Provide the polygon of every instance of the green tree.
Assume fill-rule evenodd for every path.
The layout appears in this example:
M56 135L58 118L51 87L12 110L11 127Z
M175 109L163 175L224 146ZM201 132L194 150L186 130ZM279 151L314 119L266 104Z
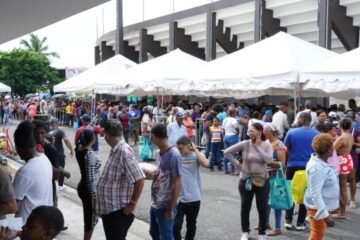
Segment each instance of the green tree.
M58 71L50 66L50 62L46 56L30 50L14 49L9 52L0 52L0 81L8 85L12 88L12 93L20 96L24 96L28 93L34 93L38 91L44 91L48 89L52 90L54 85L61 81L58 74Z
M20 43L25 49L30 50L43 55L47 57L53 57L58 58L60 57L58 53L54 52L48 52L49 47L46 45L47 37L45 37L41 39L40 38L38 35L34 34L30 34L30 39L28 40L21 39Z

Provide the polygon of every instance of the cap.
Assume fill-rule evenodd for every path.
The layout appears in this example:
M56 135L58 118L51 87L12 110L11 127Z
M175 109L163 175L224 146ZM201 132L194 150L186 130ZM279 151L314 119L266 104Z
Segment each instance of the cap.
M333 111L332 111L330 112L329 112L328 116L331 118L337 118L337 113Z
M182 112L178 112L174 115L178 118L184 118L184 114Z
M51 123L58 123L59 121L59 119L55 117L52 117L50 120Z
M273 110L269 109L265 111L265 115L267 116L272 115L272 111Z
M90 122L91 120L91 118L89 114L83 114L81 118L83 121Z

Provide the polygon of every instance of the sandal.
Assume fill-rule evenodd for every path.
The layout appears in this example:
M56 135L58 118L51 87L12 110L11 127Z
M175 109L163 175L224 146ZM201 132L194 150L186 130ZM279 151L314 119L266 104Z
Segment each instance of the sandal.
M275 236L283 234L282 233L280 229L273 229L269 231L268 231L266 235L269 236Z
M356 209L356 202L354 201L350 201L350 208L352 209Z
M337 213L338 214L334 214L331 216L335 219L339 219L342 220L346 219L346 216L345 215L341 215Z

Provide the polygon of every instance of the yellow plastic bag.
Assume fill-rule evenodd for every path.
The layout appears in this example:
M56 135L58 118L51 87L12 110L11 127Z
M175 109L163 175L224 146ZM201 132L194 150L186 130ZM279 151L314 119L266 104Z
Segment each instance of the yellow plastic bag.
M300 171L296 171L294 176L292 180L291 186L291 190L293 201L297 204L303 204L304 195L307 187L307 183L306 172L305 170L298 170Z

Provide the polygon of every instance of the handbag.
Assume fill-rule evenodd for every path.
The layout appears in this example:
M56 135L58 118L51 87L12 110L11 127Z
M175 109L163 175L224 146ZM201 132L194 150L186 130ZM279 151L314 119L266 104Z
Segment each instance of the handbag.
M284 176L285 176L282 164L283 163L279 162L281 168L277 169L276 177L272 179L270 179L270 202L271 208L275 209L276 210L285 210L289 209L293 206L293 202L291 190L291 180L287 180ZM280 176L281 173L281 178Z
M246 163L249 173L249 178L251 181L252 185L256 186L257 187L263 187L265 184L267 179L266 176L266 171L265 169L265 173L251 173L250 169L251 161L249 165L248 157L250 148L250 140L248 140L247 148L246 157L244 160L245 164Z
M307 183L306 172L305 170L299 170L295 172L295 173L291 183L291 190L293 201L297 204L303 204L304 195L307 187Z
M142 160L146 160L151 159L152 154L150 145L149 141L145 138L144 143L141 148L140 153L140 159Z

